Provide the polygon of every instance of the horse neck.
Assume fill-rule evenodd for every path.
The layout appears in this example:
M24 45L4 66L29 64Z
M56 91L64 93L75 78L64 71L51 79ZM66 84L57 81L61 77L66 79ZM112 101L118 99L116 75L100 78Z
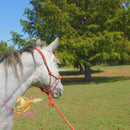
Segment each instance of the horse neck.
M31 54L27 53L23 53L21 56L22 61L23 65L23 70L21 73L20 67L21 66L17 65L18 74L18 78L16 75L11 67L11 65L8 69L8 74L7 81L6 85L4 82L3 84L0 88L3 91L0 91L0 104L3 104L3 101L6 100L6 102L9 108L12 109L14 105L14 104L16 101L18 96L22 96L27 90L31 85L33 81L33 74L36 68L35 62ZM3 79L2 81L4 81ZM4 74L4 71L3 72Z

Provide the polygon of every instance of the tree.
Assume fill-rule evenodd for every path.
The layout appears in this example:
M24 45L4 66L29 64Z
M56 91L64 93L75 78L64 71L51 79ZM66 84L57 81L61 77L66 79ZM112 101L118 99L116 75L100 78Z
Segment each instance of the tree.
M62 7L64 4L66 0L59 0L61 1L53 0L32 0L30 3L32 4L33 8L32 10L28 8L25 9L24 15L26 15L28 19L28 21L22 20L22 19L20 20L22 25L23 25L23 31L28 33L29 34L33 35L37 37L39 37L43 40L45 40L48 42L52 41L52 38L53 40L55 36L59 36L61 37L65 35L65 36L70 37L71 34L73 34L74 30L70 25L68 21L68 13L62 11Z
M14 47L12 46L8 46L7 42L1 41L0 44L0 53L6 51L13 51L14 49Z
M31 38L34 36L30 35L30 37L25 39L23 36L24 35L21 35L16 32L11 31L10 33L12 34L12 39L11 40L16 48L20 48L24 46L33 42L35 41Z
M129 23L130 19L130 8L126 9L127 8L123 8L121 9L116 13L114 17L108 20L107 20L105 24L108 31L119 31L124 33L126 38L130 40L130 36L129 38L130 34L130 30L129 32L130 28L130 21Z
M129 8L130 6L130 0L125 0L125 2L124 3L127 8Z
M65 65L69 61L76 67L80 67L84 68L85 72L85 79L90 81L91 77L91 66L96 65L94 64L104 63L104 62L109 64L114 63L125 63L129 61L129 51L130 45L128 35L129 37L129 21L128 23L129 17L129 6L127 10L123 5L124 2L128 6L128 0L31 0L30 4L31 3L34 8L30 9L26 8L24 13L27 17L27 21L21 19L21 23L23 26L23 31L27 33L40 38L49 42L53 40L55 36L59 36L61 40L61 44L59 50L60 56L65 55L61 60Z
M0 44L0 59L3 55L3 53L8 52L10 52L14 50L14 46L8 46L7 42L1 41Z

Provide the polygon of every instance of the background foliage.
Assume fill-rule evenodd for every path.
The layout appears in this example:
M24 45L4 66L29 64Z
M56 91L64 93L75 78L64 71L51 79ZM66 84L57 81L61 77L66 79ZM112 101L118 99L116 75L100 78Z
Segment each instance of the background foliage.
M130 62L130 21L130 0L70 0L30 0L30 5L31 3L33 8L29 9L30 8L25 8L24 14L27 18L27 20L20 20L23 27L23 31L31 36L27 39L23 39L23 36L15 32L11 31L12 37L12 42L20 48L20 47L30 43L35 39L40 38L47 41L49 43L54 40L55 37L58 36L60 37L60 45L57 53L60 59L63 66L68 65L72 65L77 68L80 68L80 70L84 70L86 80L91 80L91 66L104 63L111 64L129 64Z

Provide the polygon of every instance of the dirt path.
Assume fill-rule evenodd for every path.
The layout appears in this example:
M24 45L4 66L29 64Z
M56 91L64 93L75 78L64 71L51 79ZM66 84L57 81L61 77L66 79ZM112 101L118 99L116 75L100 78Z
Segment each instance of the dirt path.
M101 68L95 70L99 70L99 73L95 73L91 75L94 77L96 77L94 76L99 77L122 77L120 76L126 77L130 77L130 67L116 67L118 68L114 67L112 68L103 68L99 69Z

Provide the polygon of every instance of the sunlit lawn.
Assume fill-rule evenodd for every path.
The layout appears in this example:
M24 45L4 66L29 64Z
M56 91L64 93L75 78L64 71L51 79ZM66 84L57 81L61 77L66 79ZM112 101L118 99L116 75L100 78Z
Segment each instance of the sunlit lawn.
M62 97L60 98L56 100L56 98L54 101L57 106L65 116L70 122L76 130L129 130L130 128L130 81L127 77L127 79L119 80L112 80L114 81L109 80L105 80L105 82L95 82L85 83L87 82L81 83L75 83L71 85L70 84L66 85L64 85L64 93ZM43 98L44 101L45 99L45 103L44 107L41 107L41 103L35 104L34 103L31 109L32 113L38 111L36 110L41 109L41 111L34 117L26 119L21 119L14 117L14 123L13 130L69 130L70 128L60 116L57 112L54 107L49 107L48 104L48 99L46 95L42 93L39 89L35 88L32 88L27 91L26 95L31 95L34 97L38 97Z

